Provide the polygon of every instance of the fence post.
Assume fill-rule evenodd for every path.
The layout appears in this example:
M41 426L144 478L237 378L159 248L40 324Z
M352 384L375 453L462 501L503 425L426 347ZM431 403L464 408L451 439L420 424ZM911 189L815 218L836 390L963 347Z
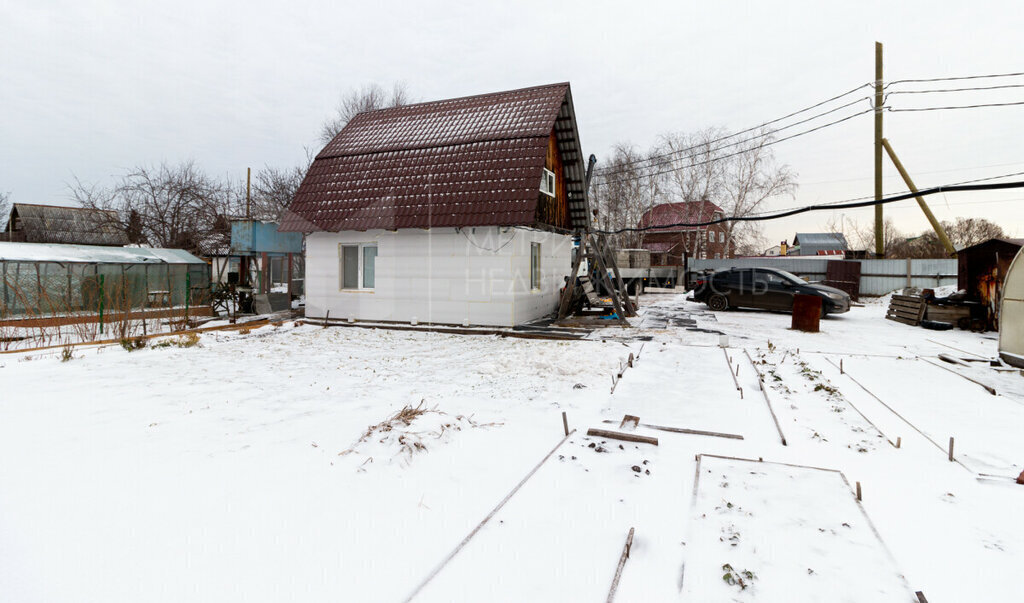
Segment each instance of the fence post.
M99 284L99 305L98 309L99 313L99 333L102 335L104 331L104 275L100 274L98 278Z
M188 324L189 314L190 298L191 294L190 277L190 269L186 268L185 281L185 317L186 329Z
M911 258L906 258L906 287L908 288L912 287L912 262Z

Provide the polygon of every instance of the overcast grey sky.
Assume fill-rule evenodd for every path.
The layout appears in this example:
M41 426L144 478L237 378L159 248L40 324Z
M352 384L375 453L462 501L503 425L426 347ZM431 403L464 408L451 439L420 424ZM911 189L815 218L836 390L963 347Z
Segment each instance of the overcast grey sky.
M0 188L18 202L67 203L67 185L74 177L103 184L133 165L193 159L209 172L243 179L246 166L291 166L304 161L306 146L316 152L318 128L345 90L367 83L404 81L415 99L429 100L570 80L584 149L604 159L615 142L628 141L646 149L661 132L722 126L736 131L785 114L873 80L873 43L885 43L887 80L1024 71L1024 12L1019 2L570 2L163 2L63 2L0 0ZM886 134L921 187L1024 170L1024 106L972 110L886 114ZM869 115L774 146L778 158L800 174L797 198L774 202L778 208L872 194L872 119ZM977 216L999 221L1011 235L1024 236L1024 189L1003 192L938 196L930 200L938 217ZM1024 100L1024 89L900 98L904 106ZM830 217L825 212L766 224L771 240L790 238L796 230L820 230ZM913 200L888 209L902 230L915 231L928 227ZM886 164L886 193L904 189L895 170ZM847 213L849 218L869 220L869 209Z

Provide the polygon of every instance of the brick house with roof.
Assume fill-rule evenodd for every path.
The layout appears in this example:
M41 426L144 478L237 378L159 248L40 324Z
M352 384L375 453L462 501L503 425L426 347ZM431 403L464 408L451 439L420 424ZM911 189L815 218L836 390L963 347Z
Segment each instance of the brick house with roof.
M511 326L540 318L556 311L560 292L571 269L572 233L589 227L590 214L584 188L585 171L569 83L557 84L397 107L358 114L318 153L281 224L280 230L306 233L306 315L333 319Z
M682 223L696 223L714 221L724 217L724 212L720 207L709 201L705 200L697 202L680 202L659 204L646 211L639 221L639 227L652 229L644 232L642 247L651 252L651 266L684 266L686 258L701 259L716 259L734 257L734 250L730 249L726 255L726 243L728 234L724 223L707 226L677 226Z

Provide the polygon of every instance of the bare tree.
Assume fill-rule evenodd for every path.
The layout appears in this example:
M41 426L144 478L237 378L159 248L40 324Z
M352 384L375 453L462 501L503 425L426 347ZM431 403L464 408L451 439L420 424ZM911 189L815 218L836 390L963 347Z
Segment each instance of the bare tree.
M308 168L295 167L291 168L278 168L266 166L254 174L251 189L250 217L260 220L278 221L283 212L289 207L305 175ZM244 199L244 189L239 194Z
M282 214L290 205L315 158L314 153L306 147L306 165L289 168L278 168L270 166L265 166L256 172L251 184L249 211L252 218L261 220L280 221ZM244 183L240 183L240 187L237 193L238 197L244 201L246 193Z
M933 230L929 228L916 235L909 235L898 230L890 217L883 222L883 241L886 258L948 258L949 254ZM1005 236L1004 230L998 225L986 219L957 217L952 221L940 221L954 247L960 249L991 239ZM841 217L838 222L834 219L830 220L827 226L830 232L843 232L853 249L874 249L874 223L861 224Z
M656 151L658 169L665 174L665 193L670 200L691 203L709 201L719 206L727 217L748 217L762 210L771 199L793 195L796 188L795 175L788 166L776 164L771 144L773 139L767 129L743 138L730 137L723 128L710 128L693 133L671 133L662 135ZM724 257L740 248L748 254L764 242L759 223L729 221L722 225L726 235ZM705 238L695 230L682 236L685 250L692 257L698 257ZM693 221L708 216L687 210L681 212L680 221Z
M983 218L969 218L957 217L954 222L942 221L941 223L952 243L958 248L968 247L991 239L1005 237L1005 231L1001 226Z
M342 96L337 107L334 115L326 120L321 127L320 140L323 144L329 143L356 114L385 108L401 106L410 103L410 95L404 82L399 82L394 84L390 93L376 83L365 85L360 88L351 90Z
M670 133L662 135L654 151L656 168L664 173L664 191L668 201L685 203L667 213L674 217L671 221L681 223L696 221L703 217L703 212L692 211L696 204L706 201L714 203L719 202L724 193L725 164L721 156L725 154L716 145L716 141L726 135L723 128L709 128L695 133ZM705 231L695 228L683 232L681 236L682 249L677 251L691 257L700 257L702 251L706 250L707 238Z
M830 232L843 233L851 249L872 251L875 245L874 222L860 223L842 216L837 224L835 220L830 220L827 227ZM883 223L883 243L887 252L886 256L890 256L893 250L899 250L907 240L907 235L899 230L891 218L886 218Z
M209 255L224 251L230 243L230 217L238 215L241 207L238 195L230 184L210 177L190 161L175 165L162 164L156 167L137 167L130 170L110 188L84 184L77 180L71 187L71 196L85 208L115 210L118 225L127 232L132 243L160 247L184 249L198 255Z
M592 189L592 200L598 212L596 223L601 230L615 230L637 227L644 213L654 206L661 195L661 179L650 166L650 158L631 145L621 143L615 146L611 160L596 177ZM613 237L615 245L620 248L639 248L643 241L643 232L627 232Z
M796 189L795 174L787 165L777 165L770 145L773 138L765 129L755 138L744 142L725 152L723 174L723 192L720 205L728 216L748 217L764 209L769 200L783 196L793 197ZM761 232L760 222L744 221L740 222L729 222L725 224L726 238L725 257L736 246L751 240L756 241Z

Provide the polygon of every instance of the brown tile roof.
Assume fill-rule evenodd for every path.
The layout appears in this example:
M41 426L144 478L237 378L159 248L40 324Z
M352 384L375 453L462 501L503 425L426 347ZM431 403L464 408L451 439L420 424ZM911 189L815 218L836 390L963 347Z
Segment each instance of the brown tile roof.
M642 228L653 227L651 232L671 232L687 230L702 229L708 227L678 226L671 226L675 224L688 223L698 223L711 221L715 213L723 211L720 207L709 201L701 201L699 202L680 202L659 204L646 211L641 218L638 226Z
M504 92L397 107L359 114L318 154L281 223L280 230L302 232L439 227L534 224L540 184L550 134L554 128L563 159L573 225L585 226L588 216L583 184L585 173L568 82Z

